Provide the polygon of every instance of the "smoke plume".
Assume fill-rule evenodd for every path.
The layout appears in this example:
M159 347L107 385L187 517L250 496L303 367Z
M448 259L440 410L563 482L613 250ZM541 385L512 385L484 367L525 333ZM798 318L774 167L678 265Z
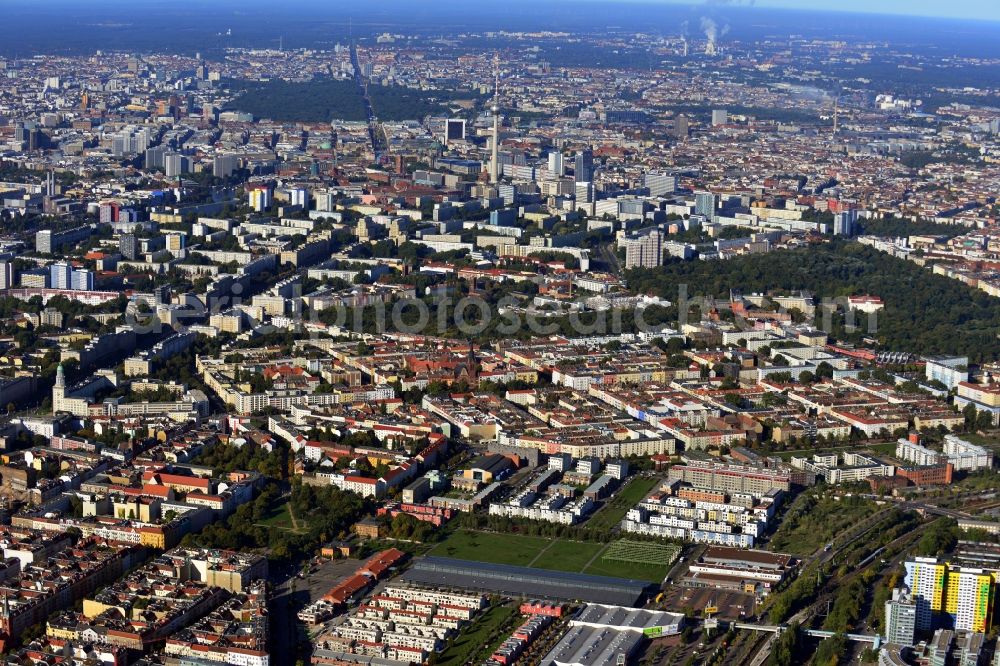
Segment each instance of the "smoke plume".
M707 40L706 53L714 55L716 51L716 45L718 37L718 26L714 20L708 17L702 17L700 20L700 26Z

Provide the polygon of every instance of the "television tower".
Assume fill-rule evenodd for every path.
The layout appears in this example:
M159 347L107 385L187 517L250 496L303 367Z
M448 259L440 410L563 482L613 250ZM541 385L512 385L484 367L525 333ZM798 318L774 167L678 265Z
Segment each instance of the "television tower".
M495 82L495 93L491 109L493 116L493 126L490 171L490 180L491 184L497 184L499 181L499 115L500 108L499 103L499 57L497 53L494 58Z

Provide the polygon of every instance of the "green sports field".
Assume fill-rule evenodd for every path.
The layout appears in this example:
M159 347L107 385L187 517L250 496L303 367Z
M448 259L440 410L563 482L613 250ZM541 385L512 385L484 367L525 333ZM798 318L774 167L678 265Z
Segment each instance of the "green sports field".
M523 566L550 570L643 580L658 583L663 580L676 553L670 554L675 550L679 553L679 547L668 545L651 549L644 545L633 545L629 540L609 543L585 542L510 534L501 534L467 530L457 530L428 553L430 555L490 563ZM637 555L631 562L627 553L636 551Z

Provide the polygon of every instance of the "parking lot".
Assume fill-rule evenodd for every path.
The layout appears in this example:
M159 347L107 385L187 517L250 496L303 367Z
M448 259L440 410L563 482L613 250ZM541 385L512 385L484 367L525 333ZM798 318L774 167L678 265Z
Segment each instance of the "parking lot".
M749 618L754 612L755 608L753 595L710 588L698 588L678 586L667 587L662 604L665 609L675 612L681 612L685 609L690 609L700 616L705 608L713 607L719 610L712 615L719 618L736 620Z
M338 558L330 560L323 559L317 565L310 560L303 578L295 577L289 584L294 584L296 591L308 592L308 604L320 598L344 579L352 575L363 564L364 560L349 558ZM311 572L308 566L314 566Z

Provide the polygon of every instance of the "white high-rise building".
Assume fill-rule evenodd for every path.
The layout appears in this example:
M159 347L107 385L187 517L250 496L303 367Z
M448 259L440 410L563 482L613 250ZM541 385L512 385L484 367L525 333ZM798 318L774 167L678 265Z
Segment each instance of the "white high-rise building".
M650 196L656 197L674 193L677 189L677 177L663 173L651 172L643 175L643 186L650 189Z
M564 172L564 157L562 153L557 151L553 151L548 154L548 170L551 176L558 178L562 176Z
M287 192L288 200L289 204L302 207L304 209L308 209L310 199L308 190L304 188L290 188Z
M72 289L72 278L73 270L71 265L66 262L58 262L50 266L50 287L53 289Z
M954 435L949 434L944 436L943 451L954 470L968 471L987 470L992 468L993 460L993 455L990 450L962 439Z
M955 389L962 382L968 381L969 377L968 367L969 363L968 357L956 357L926 357L925 374L926 379L930 381L936 380L944 384L949 389Z
M887 642L904 646L913 645L916 628L916 622L917 608L916 603L905 588L895 588L892 593L892 599L885 601L885 627L884 636Z
M625 263L625 268L634 268L638 267L653 268L662 265L663 234L657 227L633 237L625 237L619 241L619 245L624 247L626 256Z
M231 176L235 170L239 167L239 158L235 155L216 155L213 160L213 176L220 178L225 178Z
M710 192L699 192L695 194L695 208L693 213L704 216L711 222L716 212L716 208L718 204L716 195Z
M188 162L188 158L182 155L176 154L169 154L164 157L164 168L166 177L171 178L179 176L189 171Z
M837 235L852 236L858 219L858 212L855 208L835 214L834 219L834 224L833 233Z
M316 193L316 210L323 212L331 212L336 210L337 202L337 197L336 193L329 191L321 191Z
M11 289L14 285L13 263L6 261L2 261L0 264L0 289Z
M71 280L71 287L73 290L84 291L94 291L94 272L87 270L73 270Z
M896 457L904 461L911 462L919 466L935 465L940 464L944 461L945 456L940 453L922 445L918 441L914 441L905 438L901 438L897 440L896 453Z

